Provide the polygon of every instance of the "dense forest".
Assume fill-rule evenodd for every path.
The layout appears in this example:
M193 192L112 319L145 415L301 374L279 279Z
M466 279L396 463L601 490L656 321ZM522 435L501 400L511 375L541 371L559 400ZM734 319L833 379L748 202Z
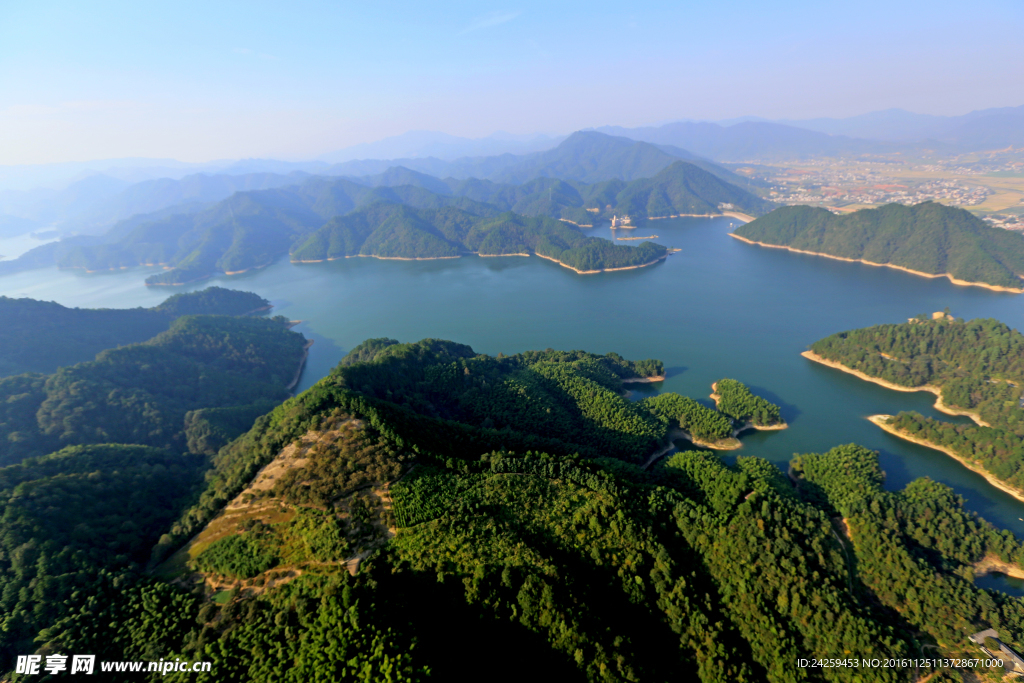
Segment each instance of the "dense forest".
M770 209L771 204L722 178L741 180L722 168L697 160L658 164L651 177L629 180L604 180L592 184L550 176L558 169L538 168L539 177L519 185L468 178L443 180L399 168L374 179L308 177L291 186L239 192L212 205L169 207L150 216L136 216L117 223L104 237L73 238L35 250L10 266L14 269L49 265L98 271L141 265L162 265L166 270L147 279L149 285L175 285L201 280L215 273L235 273L262 267L291 252L298 261L358 255L406 258L431 258L480 251L487 254L536 253L553 258L579 270L595 270L650 263L664 253L664 248L646 243L635 248L585 236L571 224L584 225L625 213L637 220L671 215L719 213L723 204L759 216ZM394 209L373 210L380 203L408 207L399 217ZM660 160L674 158L649 146Z
M289 330L286 319L272 318L186 315L173 320L170 328L145 342L102 351L94 360L64 367L49 375L25 374L0 379L0 464L15 463L28 456L41 455L69 445L113 442L210 453L251 426L254 419L287 397L287 389L303 357L304 338Z
M253 293L211 287L204 290L173 295L156 307L127 309L90 309L68 308L54 302L45 302L26 298L16 299L0 296L0 373L0 377L30 372L51 373L62 367L89 360L105 349L145 341L168 329L174 319L183 315L243 315L256 313L269 308L269 302Z
M734 234L749 240L828 255L897 266L924 273L937 275L948 274L961 281L1017 289L1024 289L1024 236L1018 233L991 227L965 210L932 202L926 202L912 206L891 204L875 209L865 209L839 216L825 209L806 206L782 207L737 229Z
M922 478L895 492L885 491L876 453L852 445L794 458L790 478L765 459L743 456L730 466L708 451L682 451L645 469L637 464L670 422L689 418L672 407L681 397L632 404L622 396L622 380L664 374L660 362L549 350L491 359L453 342L427 340L413 345L377 338L360 346L320 383L257 419L253 429L218 452L201 481L192 457L141 446L78 446L1 469L4 668L11 669L15 653L97 653L99 660L200 660L212 662L209 674L140 675L138 680L371 681L480 680L519 681L552 676L571 681L643 681L688 678L704 681L905 681L932 672L904 668L799 668L798 659L981 656L965 636L990 625L1012 646L1024 635L1024 604L1007 596L973 587L974 564L987 557L1024 563L1022 544L962 508L962 500L945 486ZM695 403L730 426L734 418ZM961 681L955 669L931 680Z
M564 222L542 217L529 218L511 212L488 218L474 215L456 208L436 209L415 209L402 205L379 203L359 211L333 219L294 249L291 255L293 261L315 261L353 256L376 256L388 258L431 258L456 257L468 251L489 256L512 254L536 254L550 258L580 271L590 271L648 264L665 256L667 252L665 247L647 241L636 247L623 247L604 239L584 236L580 230Z
M748 424L755 427L776 427L786 425L781 416L779 407L763 398L752 393L746 385L734 379L722 379L713 384L713 396L715 400L717 409L722 413L743 424Z
M921 316L907 323L876 326L832 335L811 345L811 351L826 359L888 382L907 387L933 386L940 389L944 406L974 413L986 426L947 423L914 413L901 413L889 421L891 425L906 434L952 450L969 461L975 462L996 477L1018 488L1024 487L1024 335L993 319L958 320L945 317L934 321Z

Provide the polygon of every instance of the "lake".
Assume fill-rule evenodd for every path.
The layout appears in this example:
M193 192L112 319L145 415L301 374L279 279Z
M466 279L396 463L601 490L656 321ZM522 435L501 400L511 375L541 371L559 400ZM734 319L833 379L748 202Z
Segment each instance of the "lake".
M728 455L760 455L784 467L795 453L818 452L852 441L879 451L889 488L900 488L915 477L928 476L947 484L966 499L968 508L1024 537L1024 504L1001 492L944 454L903 442L867 422L866 415L912 410L946 420L959 420L934 411L931 393L897 393L801 358L808 344L835 332L883 323L905 322L908 317L949 308L957 318L994 317L1019 330L1024 326L1024 296L953 285L946 279L928 279L893 270L758 247L727 237L736 220L692 218L650 221L633 232L599 227L588 232L601 237L658 234L657 242L682 250L649 268L582 276L536 257L467 258L431 261L388 261L360 258L294 266L285 258L264 269L235 276L221 276L184 288L146 288L143 283L152 267L93 274L45 269L0 277L0 294L56 301L67 306L98 307L153 306L175 292L218 285L255 292L273 301L274 312L302 322L296 329L315 341L299 389L306 389L327 373L349 349L369 337L390 337L409 342L429 337L456 340L486 354L510 354L530 349L582 349L597 353L614 351L629 359L658 358L669 368L665 382L631 387L637 394L672 391L707 400L712 381L731 376L782 407L789 430L743 434L743 448Z

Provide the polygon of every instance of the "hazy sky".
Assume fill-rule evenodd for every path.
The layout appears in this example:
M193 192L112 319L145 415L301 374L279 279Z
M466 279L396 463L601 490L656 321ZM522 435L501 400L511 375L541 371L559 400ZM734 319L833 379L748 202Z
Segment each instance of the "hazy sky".
M138 156L198 161L245 157L304 158L418 128L480 138L495 131L560 133L607 124L634 126L687 118L715 120L750 115L778 118L846 116L892 107L933 114L961 114L974 109L1024 104L1024 3L1020 0L927 1L897 0L740 2L736 0L655 2L443 2L192 2L0 0L0 165Z

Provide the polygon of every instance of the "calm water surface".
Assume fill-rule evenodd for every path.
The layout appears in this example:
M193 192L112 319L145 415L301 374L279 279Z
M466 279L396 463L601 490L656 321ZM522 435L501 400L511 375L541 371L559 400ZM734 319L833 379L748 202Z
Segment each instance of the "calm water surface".
M95 275L47 269L0 277L0 294L53 300L68 306L101 307L152 306L174 292L216 284L256 292L275 303L274 313L305 321L296 329L315 341L300 387L306 389L327 373L350 348L370 337L391 337L407 342L429 337L457 340L487 354L512 353L538 348L581 349L597 353L615 351L630 359L658 358L668 367L668 379L640 391L671 391L706 399L712 382L725 376L740 379L758 393L781 405L790 430L744 434L741 455L759 455L783 466L796 453L817 452L852 441L879 451L889 488L900 488L912 479L926 475L947 484L966 498L968 507L998 525L1024 536L1024 506L943 454L890 437L863 418L871 414L911 410L956 421L933 410L932 394L894 392L811 362L798 355L811 343L834 332L883 323L902 322L916 314L949 308L958 318L994 317L1017 329L1024 329L1024 296L951 285L946 279L926 279L897 271L747 245L726 235L735 222L722 218L653 221L634 232L641 235L657 234L659 243L682 249L662 263L645 269L583 276L539 258L512 257L402 262L360 258L297 266L284 259L263 270L230 277L222 276L183 289L145 288L143 281L154 269L141 268ZM592 234L612 238L611 229L595 228Z

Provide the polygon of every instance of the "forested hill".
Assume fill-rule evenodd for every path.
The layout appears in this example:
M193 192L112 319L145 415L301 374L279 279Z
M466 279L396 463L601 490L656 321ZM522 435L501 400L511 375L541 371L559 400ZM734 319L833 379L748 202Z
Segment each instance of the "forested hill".
M513 254L535 254L553 259L580 272L594 272L607 269L635 267L650 264L666 256L667 248L647 241L636 247L625 247L600 238L588 237L575 227L547 217L528 217L509 212L493 217L481 217L455 208L418 210L402 205L380 203L350 214L333 219L292 250L292 261L305 262L356 256L373 256L385 258L453 258L468 252L489 256Z
M52 373L59 367L90 360L102 350L147 340L166 330L174 319L186 314L237 315L253 314L269 308L269 302L256 294L211 286L205 290L174 295L158 306L151 308L117 309L90 309L68 308L53 302L38 301L26 298L16 299L0 296L0 377L27 372Z
M734 209L756 215L761 215L772 209L772 204L689 163L678 161L651 178L636 180L627 184L616 194L613 209L620 213L625 213L634 218L659 217L683 214L719 214L722 210L721 204L731 204Z
M940 275L948 274L961 282L1024 290L1024 235L989 226L965 210L926 201L913 207L894 204L838 216L825 209L803 206L782 207L737 229L734 234L748 240L826 255L897 266L927 274Z
M127 345L101 352L95 360L61 368L52 375L24 374L0 379L0 464L14 463L28 456L41 455L68 445L106 443L138 444L207 454L249 427L254 419L285 398L303 359L304 337L290 330L284 318L208 316L185 316L175 319L168 330L143 343Z
M825 359L887 382L907 387L939 386L943 404L951 408L973 413L989 426L947 423L914 413L901 413L889 423L904 434L952 451L1012 486L1024 491L1024 335L993 319L961 320L928 320L923 317L907 323L872 327L832 335L811 345L811 351Z
M542 215L568 219L580 224L593 224L595 220L607 220L614 214L626 214L636 219L685 214L719 214L722 204L731 204L734 209L758 216L772 209L773 204L689 162L676 161L651 177L629 181L613 180L592 184L549 178L538 178L519 185L500 184L476 179L462 180L446 179L453 194L492 204L501 208L528 215ZM426 182L419 178L397 175L401 179L413 182Z
M947 487L923 478L896 492L885 491L876 454L854 445L797 457L791 465L796 485L769 461L749 456L730 466L708 451L682 451L648 470L632 465L656 424L617 393L623 380L662 372L660 363L553 350L495 358L477 355L467 346L433 340L410 345L379 338L363 344L327 378L258 421L251 432L218 453L197 505L185 510L154 551L158 559L198 531L194 542L146 575L138 571L140 543L153 538L188 481L156 452L74 451L0 471L0 503L19 531L0 536L4 592L5 666L23 652L90 652L107 661L139 658L212 662L210 673L162 675L165 681L476 681L485 667L488 680L651 681L687 679L710 682L905 681L907 667L798 667L799 659L881 660L919 657L922 650L942 659L982 656L966 639L980 625L996 627L1002 639L1018 648L1024 628L1024 604L1013 598L973 586L973 565L990 554L1018 564L1024 559L1020 542L962 509L962 500ZM105 503L116 486L141 491L120 510ZM165 472L167 488L150 496L153 471ZM948 669L930 680L958 681L959 672ZM230 500L230 511L207 524Z
M148 285L173 285L197 281L216 273L235 273L264 266L296 249L330 221L380 202L434 210L455 208L482 218L493 218L510 211L530 218L551 217L586 226L625 213L636 219L685 214L718 214L724 206L758 216L771 208L770 203L722 179L724 168L713 172L654 150L670 162L652 168L652 178L604 181L592 184L543 176L517 186L476 179L442 180L400 168L360 181L312 176L295 186L239 193L200 211L190 206L120 221L105 237L77 237L34 249L18 259L0 264L0 270L13 271L55 264L62 268L80 268L90 271L114 270L138 265L163 266L166 271L149 277ZM424 253L411 257L428 257L437 249L427 248Z

